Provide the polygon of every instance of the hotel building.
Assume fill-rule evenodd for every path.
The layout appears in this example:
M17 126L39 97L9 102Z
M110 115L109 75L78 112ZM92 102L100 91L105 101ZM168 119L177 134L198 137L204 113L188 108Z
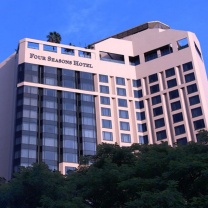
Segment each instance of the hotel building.
M45 162L52 169L59 169L64 175L68 169L73 169L77 167L80 159L83 155L94 155L96 151L96 145L105 142L112 144L116 143L122 146L128 146L134 143L147 144L166 142L170 145L183 144L192 141L197 142L197 134L200 129L206 129L208 125L207 77L199 42L195 35L191 32L175 30L160 22L155 21L146 23L94 43L90 45L89 49L25 38L20 40L17 52L9 57L0 64L0 161L0 177L10 178L13 171L18 170L19 166L28 166L35 162Z

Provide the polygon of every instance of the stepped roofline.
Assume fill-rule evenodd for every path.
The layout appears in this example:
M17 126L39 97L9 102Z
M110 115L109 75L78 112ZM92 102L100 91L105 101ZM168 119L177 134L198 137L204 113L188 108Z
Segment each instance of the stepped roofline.
M149 29L153 29L157 28L162 29L169 29L171 28L167 25L159 21L150 21L152 22L148 22L137 26L132 28L119 33L109 37L103 39L98 41L91 44L90 45L92 46L97 43L101 42L109 38L111 38L122 39L126 37L143 31Z

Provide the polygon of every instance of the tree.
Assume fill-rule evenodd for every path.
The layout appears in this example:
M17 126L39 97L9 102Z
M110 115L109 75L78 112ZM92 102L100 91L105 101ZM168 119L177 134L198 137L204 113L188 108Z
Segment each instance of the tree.
M181 145L173 148L164 143L159 145L143 145L135 144L129 147L121 147L116 144L106 144L98 145L96 156L88 156L86 160L83 160L83 164L91 162L91 165L83 165L74 172L70 172L68 176L63 176L59 172L49 170L45 164L35 164L31 167L21 168L20 172L16 173L13 179L8 183L3 182L0 186L0 207L11 208L33 208L37 207L52 208L65 208L69 207L74 208L112 208L116 207L121 208L168 208L201 208L208 207L208 146L198 143L189 143L185 146Z
M56 43L60 43L62 39L60 34L54 31L55 32L50 32L47 36L47 41L50 42Z

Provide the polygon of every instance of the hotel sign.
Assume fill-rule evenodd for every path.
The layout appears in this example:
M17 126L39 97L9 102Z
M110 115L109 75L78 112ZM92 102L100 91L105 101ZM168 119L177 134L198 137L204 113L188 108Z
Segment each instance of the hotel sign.
M75 60L60 59L54 58L50 56L45 56L37 55L33 53L30 53L30 57L31 59L35 59L45 61L60 63L71 65L80 66L84 67L93 68L92 64L90 64L82 62Z

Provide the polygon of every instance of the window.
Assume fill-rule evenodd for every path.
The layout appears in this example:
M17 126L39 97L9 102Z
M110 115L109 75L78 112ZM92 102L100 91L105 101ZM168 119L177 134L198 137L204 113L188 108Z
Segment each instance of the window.
M146 132L147 130L147 128L146 123L142 123L144 124L140 124L136 125L138 126L138 132Z
M26 158L36 158L36 150L26 149L21 149L21 157Z
M109 141L113 141L113 136L112 132L108 132L104 131L102 132L103 138L103 140Z
M194 129L196 130L205 128L204 120L202 119L192 122L194 123Z
M152 60L158 58L157 51L158 50L155 50L147 52L144 54L145 58L145 62L151 61Z
M99 81L104 83L108 83L108 76L106 75L99 75Z
M123 99L118 99L118 106L123 107L127 107L127 100Z
M120 77L116 77L116 84L119 85L125 85L125 79Z
M28 48L36 49L39 50L39 44L37 43L32 42L28 42Z
M65 48L61 48L61 53L63 54L72 55L76 54L74 52L74 49Z
M200 103L200 100L198 95L196 95L189 98L189 100L190 106Z
M128 119L129 118L128 111L124 110L119 110L119 118L123 118Z
M126 89L122 88L117 88L117 95L124 96L126 96Z
M131 141L131 135L129 134L123 134L122 132L121 137L121 141L126 143L130 143Z
M164 46L160 48L161 57L162 56L164 56L169 54L173 52L172 45L170 44L165 46Z
M156 93L160 91L159 84L155 84L157 85L150 86L150 92L151 94Z
M143 96L142 91L143 90L134 90L134 98L141 98Z
M170 77L175 75L175 69L174 68L170 68L170 69L165 70L166 78Z
M191 110L192 116L192 118L197 117L202 115L202 111L201 107L197 107L199 108L195 108Z
M183 67L183 71L185 72L189 70L193 69L193 67L192 62L188 62L182 65Z
M184 138L177 139L177 144L180 145L186 145L187 143L187 138L186 137L182 137Z
M163 131L156 132L157 141L162 140L167 138L166 131L165 130L161 130Z
M139 56L137 56L133 57L129 56L129 61L130 65L131 65L135 66L140 64L140 60Z
M110 105L110 98L108 97L101 96L100 99L101 104Z
M159 119L155 120L155 128L159 128L165 126L165 123L164 118Z
M195 77L194 73L190 73L190 74L185 75L185 79L186 83L190 82L195 80Z
M112 62L123 64L125 63L124 60L124 55L120 54L109 53L109 52L100 51L99 56L100 56L100 60Z
M197 85L196 84L192 84L192 85L187 86L187 90L188 94L190 94L196 92L197 92Z
M173 117L173 123L177 123L178 122L183 121L183 117L182 113L176 113L178 114L174 114Z
M157 74L153 74L149 76L149 83L152 83L158 81L158 77Z
M142 144L148 144L148 136L146 135L144 136L139 136L139 143Z
M153 112L154 116L158 116L164 113L163 112L162 106L159 107L155 108L154 107Z
M100 85L100 92L103 93L109 94L109 87L107 86Z
M102 107L101 110L101 115L104 116L111 116L111 112L110 108L106 108Z
M186 48L189 46L188 43L188 39L186 38L182 39L177 41L178 49L179 50Z
M175 98L179 97L179 94L178 90L174 90L170 92L169 93L169 97L170 101L171 99L175 99Z
M78 53L79 57L87 58L91 58L91 53L86 51L80 51L79 49Z
M141 80L139 79L137 80L132 80L133 87L140 87L141 85Z
M177 126L173 129L175 129L175 135L176 135L184 134L185 133L185 129L184 125L181 125Z
M202 55L197 45L196 44L195 42L194 45L195 43L195 48L197 52L201 59L202 59Z
M174 111L180 109L181 109L181 105L180 101L176 101L176 102L171 103L171 110Z
M177 82L176 79L170 79L172 80L168 80L167 83L168 88L171 88L177 86Z
M152 105L155 105L161 103L161 96L159 95L156 96L151 98L152 100Z
M44 43L43 48L43 50L46 51L55 52L56 54L57 50L57 47L56 46L46 45Z
M129 131L130 129L129 123L127 122L120 122L120 129L123 130Z
M111 129L112 128L112 124L111 120L102 119L102 128L107 128Z
M144 108L144 102L142 101L135 101L135 107L136 109L140 109Z
M136 113L137 120L141 120L139 121L144 120L145 120L145 112L136 112Z

